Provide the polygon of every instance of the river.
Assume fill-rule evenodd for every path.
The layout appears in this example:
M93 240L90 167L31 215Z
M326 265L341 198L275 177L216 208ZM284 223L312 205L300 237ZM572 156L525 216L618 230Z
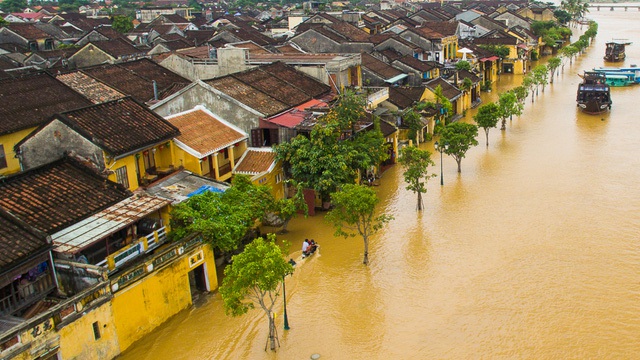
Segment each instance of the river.
M627 65L640 63L640 11L600 11L587 14L599 23L599 33L592 46L532 103L528 99L523 115L508 123L506 131L491 129L488 148L480 129L479 145L468 152L459 175L454 159L444 156L444 187L437 178L430 180L423 213L415 212L416 195L406 190L399 165L384 173L378 190L380 209L396 218L371 241L370 266L362 266L363 240L336 238L321 216L292 220L286 237L297 251L303 238L313 238L321 244L319 254L305 260L287 280L287 307L291 329L282 331L282 316L277 317L280 346L275 353L264 351L268 328L263 312L257 309L240 318L225 317L219 294L212 294L188 310L183 311L129 349L119 359L307 359L316 352L323 359L510 359L517 358L550 359L633 358L640 356L640 187L635 183L640 177L640 120L635 110L640 100L640 87L612 88L613 107L610 113L594 116L580 113L574 103L579 78L575 73L602 65L606 40L625 37L635 43L627 47ZM519 83L520 77L503 75L492 93L482 94L485 101L495 100L496 94ZM440 157L435 152L433 172L439 175ZM471 121L472 110L464 121ZM433 151L432 143L423 145Z

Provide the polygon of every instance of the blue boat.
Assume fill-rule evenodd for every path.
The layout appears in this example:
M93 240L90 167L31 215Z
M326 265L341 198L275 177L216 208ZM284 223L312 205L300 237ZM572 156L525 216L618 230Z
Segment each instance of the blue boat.
M614 68L616 67L600 67L592 69L595 72L604 74L606 78L606 83L611 86L626 86L635 84L640 82L640 68L634 67Z

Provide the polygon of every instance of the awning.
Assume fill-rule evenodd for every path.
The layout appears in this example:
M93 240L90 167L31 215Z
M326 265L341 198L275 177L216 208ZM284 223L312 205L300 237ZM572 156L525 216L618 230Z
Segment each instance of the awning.
M486 58L482 58L478 61L484 62L489 61L495 61L499 59L499 57L497 56L492 56L490 57Z
M53 246L53 250L60 253L74 254L102 239L133 224L149 214L162 208L171 202L168 200L153 196L145 195L135 195L58 232L52 235Z
M389 79L385 80L386 83L394 83L407 77L409 76L406 74L401 74L399 75L398 75Z

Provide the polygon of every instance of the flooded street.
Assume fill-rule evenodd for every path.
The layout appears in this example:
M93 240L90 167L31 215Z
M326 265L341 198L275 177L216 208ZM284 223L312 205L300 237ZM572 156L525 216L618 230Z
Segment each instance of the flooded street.
M218 294L210 295L197 306L182 312L124 353L119 359L307 359L316 352L324 359L414 359L531 358L540 359L635 358L640 351L640 190L640 119L636 110L640 100L640 85L612 89L613 109L605 115L586 115L579 112L574 101L579 78L575 73L602 65L606 40L625 37L634 43L628 47L625 65L640 64L640 11L593 11L588 16L599 23L599 33L592 46L532 103L528 98L523 116L507 123L507 130L491 129L488 148L481 128L478 146L468 152L459 175L454 158L444 156L444 187L437 178L430 180L422 214L415 211L416 195L406 190L399 165L384 173L379 188L380 210L396 218L370 242L369 267L362 266L363 245L361 238L333 238L333 230L320 216L293 219L285 236L292 244L293 257L298 257L302 239L311 237L321 244L319 254L303 261L287 282L287 307L291 330L282 331L281 305L277 320L281 346L276 353L264 351L268 330L263 311L257 309L240 318L226 317ZM519 84L518 76L504 75L492 93L483 93L484 102L494 100L499 92ZM440 175L440 155L435 152L433 172ZM433 152L432 142L424 146Z

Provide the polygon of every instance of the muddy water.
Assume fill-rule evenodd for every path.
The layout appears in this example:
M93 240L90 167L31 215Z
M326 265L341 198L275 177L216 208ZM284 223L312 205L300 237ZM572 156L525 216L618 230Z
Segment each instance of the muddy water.
M612 38L628 38L635 43L627 48L626 66L640 60L640 11L593 11L589 16L600 23L599 37L588 51L571 66L531 104L529 99L523 116L508 123L507 131L491 130L489 147L484 147L484 134L478 137L481 145L471 150L463 161L460 175L452 158L444 157L444 187L436 177L429 184L423 213L415 212L415 195L405 190L399 166L384 172L381 186L376 188L382 201L380 209L396 218L371 242L370 267L362 266L362 240L335 238L321 216L292 221L288 238L296 251L305 237L321 242L320 254L305 260L287 282L290 331L282 331L282 317L277 318L281 346L276 353L264 351L268 323L259 309L238 319L225 316L218 294L208 297L196 307L180 313L124 354L120 359L307 359L316 352L324 359L406 359L533 358L537 359L634 358L640 356L640 189L640 119L636 110L640 103L640 87L613 88L613 111L600 116L583 115L574 106L579 71L603 65L604 42ZM503 76L492 93L484 95L485 101L520 82L517 76ZM434 172L439 175L440 158L436 152Z

